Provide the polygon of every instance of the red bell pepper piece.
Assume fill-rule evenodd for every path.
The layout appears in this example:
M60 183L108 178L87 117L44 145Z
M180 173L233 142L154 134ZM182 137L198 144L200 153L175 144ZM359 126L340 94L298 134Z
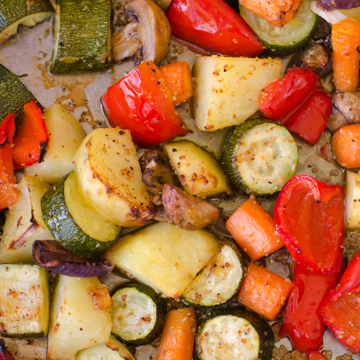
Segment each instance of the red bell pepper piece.
M339 271L343 251L342 247L345 233L344 224L344 191L342 186L334 185L328 185L317 180L310 176L304 175L297 175L289 180L282 189L276 203L274 210L274 217L277 230L294 259L310 269L317 273L334 273Z
M159 69L154 63L149 61L142 63L119 81L118 83L108 88L107 92L102 96L102 102L104 110L110 125L114 127L118 126L122 128L130 130L134 143L141 147L150 147L158 145L171 139L176 135L186 135L186 129L182 126L182 122L180 117L173 105L172 96Z
M289 130L311 143L315 144L328 124L328 119L332 109L332 103L331 96L323 90L320 81L319 75L310 69L298 68L290 68L286 76L268 85L262 92L259 98L259 107L265 117L279 122Z
M319 312L324 322L330 329L333 333L335 337L347 346L355 351L360 352L360 320L359 316L360 310L360 251L354 258L344 273L339 283L324 302Z
M29 166L39 161L40 159L41 151L44 150L49 138L44 118L41 110L37 105L33 99L30 102L24 105L24 113L22 122L14 138L14 146L12 154L14 169L18 170L25 166Z
M332 110L332 100L330 94L322 90L314 90L307 99L286 121L284 125L289 131L296 134L312 144L316 143L328 124L328 120Z
M251 57L259 55L263 52L263 46L255 34L238 13L234 10L223 0L173 0L169 8L165 13L171 25L172 35L180 39L184 40L200 47L209 52L232 56L246 56Z
M18 192L15 186L16 182L13 170L12 155L12 149L13 139L15 131L15 114L11 112L0 124L0 211L16 203L18 199Z
M346 261L343 261L341 267L336 273L330 274L317 274L308 269L306 265L298 264L296 265L294 278L291 291L285 311L283 320L283 324L279 332L279 336L289 336L295 349L304 352L315 351L321 349L323 334L325 329L325 325L317 311L324 300L338 281L346 266Z
M6 349L4 340L2 339L0 339L0 360L14 360L10 353L5 350Z
M308 354L308 360L325 360L325 356L324 355L317 351L310 351Z

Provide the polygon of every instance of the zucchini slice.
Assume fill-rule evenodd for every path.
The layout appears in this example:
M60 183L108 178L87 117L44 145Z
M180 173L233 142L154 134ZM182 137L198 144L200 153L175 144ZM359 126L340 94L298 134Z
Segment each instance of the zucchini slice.
M295 174L298 162L298 150L295 141L290 133L285 127L264 119L251 119L236 127L229 132L225 138L221 152L221 165L229 181L235 186L248 194L263 195L268 195L281 190L285 183Z
M0 64L0 122L10 113L17 113L16 122L17 126L20 122L23 111L23 106L30 101L33 100L37 103L38 106L42 107L33 95L17 77L17 76L5 67ZM12 2L8 2L9 6L14 3L15 5L16 1Z
M43 217L45 223L56 240L65 248L69 251L85 259L94 259L99 257L113 244L121 229L117 225L107 222L85 205L78 189L78 185L75 172L72 172L61 180L45 193L41 200L41 204Z
M46 269L33 265L5 264L0 264L0 333L2 337L7 337L30 338L46 336L48 332L49 316L49 307L50 291L48 273Z
M110 340L106 343L96 345L90 348L84 349L78 352L75 360L135 360L135 359L127 348L118 340L112 335L110 335Z
M97 277L89 278L78 278L59 275L55 280L50 312L50 320L46 360L74 360L78 351L99 344L106 343L109 339L111 331L111 308L99 310L95 309L91 293L92 293L94 288L103 287L100 281Z
M32 26L45 20L54 14L54 9L49 0L35 0L37 1L21 0L12 1L6 0L0 0L0 43L4 42L17 32L19 25Z
M165 300L159 297L150 287L136 283L126 283L116 290L112 297L113 302L112 311L112 333L121 341L128 345L135 346L147 344L153 340L161 333L165 318L167 306Z
M283 28L279 28L268 23L262 18L252 13L242 5L240 5L240 14L247 23L257 35L265 48L269 53L269 55L285 55L292 54L306 45L312 38L316 30L317 24L317 15L310 10L310 1L304 1L298 10L296 16L289 21Z
M233 240L227 240L219 249L218 255L210 262L204 268L194 279L182 295L182 301L194 307L204 306L206 307L219 305L224 303L231 299L238 291L244 278L245 271L242 262L242 258L238 248Z
M231 307L226 309L216 309L212 311L204 318L197 331L195 349L195 360L202 360L232 359L251 360L256 359L269 360L272 358L272 352L275 344L273 331L266 321L262 319L256 314L242 309L238 307Z
M52 62L51 73L56 74L65 74L89 71L109 70L110 44L110 18L111 0L59 0L56 9L56 13L54 29L55 42Z

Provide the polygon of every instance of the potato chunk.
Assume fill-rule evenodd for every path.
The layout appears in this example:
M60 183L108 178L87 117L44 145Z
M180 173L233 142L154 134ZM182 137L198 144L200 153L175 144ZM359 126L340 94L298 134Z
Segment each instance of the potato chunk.
M142 225L154 217L155 212L145 185L142 181L142 175L135 148L128 130L122 130L118 128L100 128L93 131L86 137L75 155L74 160L79 186L82 191L84 202L100 216L105 220L125 227Z
M345 225L347 229L356 230L360 230L360 175L347 169L346 174L345 201Z
M193 109L196 126L201 130L205 130L212 131L235 125L239 125L258 110L258 100L261 90L270 83L280 78L282 63L281 59L275 59L241 58L217 56L206 57L202 56L196 58L193 70L195 81L193 104Z

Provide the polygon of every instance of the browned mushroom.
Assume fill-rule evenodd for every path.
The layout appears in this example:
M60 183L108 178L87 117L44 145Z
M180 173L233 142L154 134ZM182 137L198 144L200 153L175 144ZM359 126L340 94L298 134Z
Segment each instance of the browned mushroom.
M166 214L169 219L169 223L181 228L188 230L195 230L204 228L215 221L219 217L220 212L217 208L203 200L195 197L176 187L169 184L165 184L162 196L162 202L166 212Z
M348 124L360 123L360 91L352 91L350 92L337 92L333 97L333 102L334 106L345 118Z
M125 7L126 16L129 23L113 35L111 42L114 60L119 61L135 54L136 66L142 61L153 61L158 64L165 56L168 53L171 34L171 28L163 10L151 0L131 0Z

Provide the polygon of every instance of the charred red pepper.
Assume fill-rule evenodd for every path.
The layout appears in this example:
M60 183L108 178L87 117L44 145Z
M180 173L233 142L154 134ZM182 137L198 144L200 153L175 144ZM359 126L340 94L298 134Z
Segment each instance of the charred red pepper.
M329 296L325 301L319 312L324 322L330 329L333 333L335 337L347 346L355 351L360 352L360 320L359 316L360 310L360 251L350 264L344 273L339 283Z
M0 360L14 360L10 353L7 351L6 350L5 343L3 339L0 339Z
M281 123L290 131L298 135L312 144L315 144L326 127L332 108L332 102L330 94L324 91L320 82L319 75L310 69L298 68L290 68L286 76L268 85L262 92L259 99L259 107L265 117Z
M298 264L296 265L294 278L291 291L285 311L283 320L283 324L279 332L279 336L289 336L295 349L304 352L315 351L321 349L323 334L326 326L317 311L323 302L340 278L342 273L346 266L346 261L343 261L341 267L336 273L330 274L317 274L308 269L306 265Z
M25 166L29 166L40 161L41 153L45 149L48 139L49 139L45 121L41 110L32 99L30 102L24 105L24 113L21 124L14 137L14 145L12 154L14 169L18 170Z
M276 203L274 210L274 217L277 230L288 249L296 262L300 262L305 266L317 273L335 273L339 271L343 250L342 246L343 244L345 231L344 226L344 191L342 186L326 184L306 175L297 175L289 180L282 189Z
M234 56L246 56L251 57L259 55L263 52L263 46L255 34L238 13L234 10L223 0L173 0L166 14L171 25L172 35L178 38L198 46L212 53Z
M16 182L13 170L12 153L12 149L13 139L15 131L15 114L11 112L0 124L0 211L16 203L18 199L18 192L15 186Z
M166 84L159 69L154 63L149 61L142 63L119 81L118 83L108 88L107 92L102 96L102 102L104 110L110 125L114 127L118 126L122 128L130 130L132 138L135 144L145 148L155 146L167 141L178 135L186 135L186 130L182 124L181 118L174 108L171 93Z

